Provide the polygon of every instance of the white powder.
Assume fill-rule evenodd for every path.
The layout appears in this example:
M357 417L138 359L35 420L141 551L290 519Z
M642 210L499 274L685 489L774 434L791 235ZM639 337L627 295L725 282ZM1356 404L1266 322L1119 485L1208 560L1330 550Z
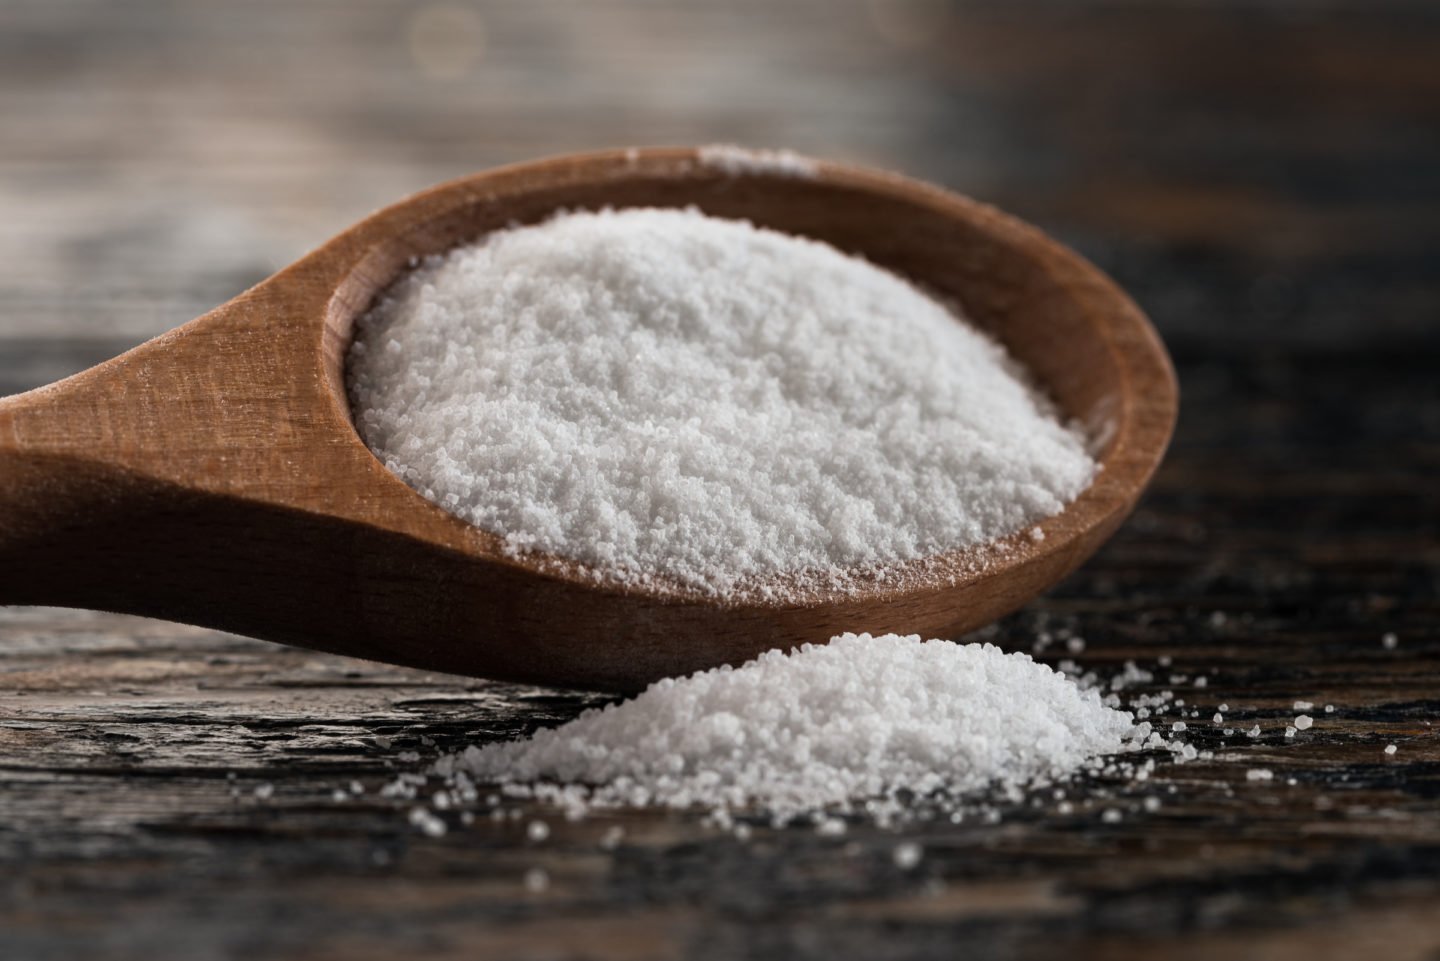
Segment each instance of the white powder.
M905 797L959 796L992 788L1014 788L1074 774L1095 757L1161 744L1148 725L1104 704L1099 690L1087 690L1025 654L1006 654L994 646L902 637L845 634L824 645L768 653L734 670L728 667L658 682L633 700L586 713L568 724L537 733L531 740L472 747L441 760L435 773L506 783L509 792L548 799L581 813L593 807L637 806L700 807L722 816L753 806L779 821L856 807L879 816L903 806Z
M699 148L698 157L703 165L723 171L733 176L748 174L767 174L803 178L813 178L818 170L813 161L790 150L758 150L723 144L715 144Z
M896 866L903 870L911 870L918 866L923 858L924 851L920 845L914 842L903 842L895 846L892 852L892 857Z
M686 210L642 209L562 214L538 226L502 231L419 265L359 322L348 364L357 429L386 465L422 495L483 529L502 534L511 553L537 551L582 562L591 576L635 583L661 581L710 594L775 590L763 577L788 577L788 589L842 587L850 573L884 576L897 565L991 542L1059 511L1089 484L1096 470L1079 429L1064 425L1000 346L960 320L951 309L896 276L820 243Z

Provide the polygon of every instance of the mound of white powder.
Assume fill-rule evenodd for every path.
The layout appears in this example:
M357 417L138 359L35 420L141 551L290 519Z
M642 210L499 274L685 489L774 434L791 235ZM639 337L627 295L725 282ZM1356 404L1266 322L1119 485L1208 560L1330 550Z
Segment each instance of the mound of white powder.
M877 569L995 540L1059 511L1088 485L1096 469L1079 430L1064 424L1000 346L961 320L955 311L896 276L824 244L686 210L636 209L562 214L542 224L492 233L478 243L427 260L400 280L358 324L347 371L357 429L386 465L423 496L474 524L501 535L512 552L539 551L582 562L596 575L633 583L659 579L713 594L744 591L781 572L801 583L841 585L846 570Z
M578 814L591 807L654 805L728 812L750 807L778 819L853 809L858 802L880 800L868 810L895 810L903 796L962 795L999 786L1016 787L1071 775L1097 757L1160 743L1147 722L1137 724L1131 714L1105 705L1100 695L1023 654L1006 654L994 646L902 637L845 634L824 645L768 653L735 670L727 667L656 683L633 700L586 713L566 725L539 732L531 740L474 747L441 760L437 773L508 784L522 793L560 802Z

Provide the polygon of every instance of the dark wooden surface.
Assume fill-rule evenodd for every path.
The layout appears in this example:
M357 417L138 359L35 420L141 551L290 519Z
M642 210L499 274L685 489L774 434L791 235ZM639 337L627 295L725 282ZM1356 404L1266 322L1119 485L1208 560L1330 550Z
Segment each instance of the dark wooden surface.
M1065 237L1131 288L1172 345L1185 395L1174 451L1137 516L1089 566L999 630L1000 640L1028 646L1041 617L1084 636L1083 665L1108 672L1127 659L1210 680L1186 699L1264 732L1256 741L1191 723L1215 760L1160 769L1149 784L1087 783L1069 815L1050 802L1011 807L999 824L922 825L892 834L857 825L842 839L759 828L745 844L682 815L633 812L572 824L537 809L424 837L377 788L441 749L568 719L593 700L352 662L167 624L57 610L0 610L0 958L140 958L1010 958L1440 958L1440 572L1440 17L1429 3L821 2L711 4L511 2L465 6L470 14L384 2L187 4L33 0L0 5L0 392L19 390L78 369L213 306L377 205L442 178L508 160L613 143L744 140L897 167L1004 205ZM1337 706L1291 741L1280 733L1296 699ZM907 873L890 856L901 837L923 842L926 858ZM548 841L526 842L523 825L538 816L553 826ZM617 822L628 832L613 852L597 842ZM367 792L336 802L331 792L358 778ZM534 867L550 874L543 893L524 886ZM1274 781L1246 781L1250 767L1272 768Z

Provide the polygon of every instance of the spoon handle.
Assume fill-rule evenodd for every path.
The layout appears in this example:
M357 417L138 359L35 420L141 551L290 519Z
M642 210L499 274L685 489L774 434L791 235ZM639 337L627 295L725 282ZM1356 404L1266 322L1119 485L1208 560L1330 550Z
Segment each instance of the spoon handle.
M104 463L99 449L77 449L75 436L86 431L71 429L84 416L65 402L66 388L61 384L0 400L0 603L72 603L72 586L85 579L99 547L94 536L105 519L126 511L133 485L118 471Z
M150 341L114 359L53 384L0 400L0 603L36 603L121 610L138 606L151 589L137 580L183 565L186 554L207 547L203 519L214 499L184 478L205 476L209 461L216 459L224 396L208 388L216 378L216 351L204 352L210 341L188 325ZM211 314L222 321L224 307ZM187 543L175 543L177 531Z
M394 660L407 656L385 645L411 643L409 589L445 581L445 570L432 576L433 550L418 541L326 512L323 497L346 503L345 485L305 467L301 455L326 448L331 428L300 429L325 420L278 384L255 386L270 368L245 349L233 351L250 394L221 379L212 345L193 337L206 364L189 363L175 343L144 345L130 354L56 384L0 400L0 603L76 607L156 617L351 654Z

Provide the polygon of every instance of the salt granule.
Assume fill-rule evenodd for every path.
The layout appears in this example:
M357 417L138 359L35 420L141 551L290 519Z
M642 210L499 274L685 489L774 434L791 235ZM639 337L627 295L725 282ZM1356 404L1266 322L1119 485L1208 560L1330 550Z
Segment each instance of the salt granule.
M445 822L425 808L421 807L416 807L411 809L409 816L410 823L427 836L437 838L445 835L448 829Z
M999 785L1017 787L1072 775L1097 756L1135 750L1152 735L1149 725L1104 704L1099 691L1082 687L1023 653L1006 654L992 645L846 633L825 644L767 653L737 669L726 667L656 683L633 700L586 712L575 720L524 741L483 745L440 759L435 772L507 784L511 791L584 808L653 805L727 812L758 806L779 823L825 811L882 813L898 794L958 796Z
M359 320L347 364L356 428L388 468L428 500L503 539L509 553L541 552L581 562L590 576L637 584L660 581L710 594L777 590L760 580L782 574L789 590L844 588L849 572L884 573L947 551L973 548L1022 531L1060 510L1088 486L1097 469L1080 428L1065 423L1000 345L962 320L957 311L895 275L816 241L677 208L564 213L541 224L495 232L472 245L424 260Z
M892 857L896 866L903 870L911 870L918 866L923 858L924 852L922 846L914 842L902 842L894 847Z
M807 179L815 177L819 169L813 160L788 149L753 149L727 144L714 144L698 148L697 155L702 165L722 171L732 176L765 174Z

